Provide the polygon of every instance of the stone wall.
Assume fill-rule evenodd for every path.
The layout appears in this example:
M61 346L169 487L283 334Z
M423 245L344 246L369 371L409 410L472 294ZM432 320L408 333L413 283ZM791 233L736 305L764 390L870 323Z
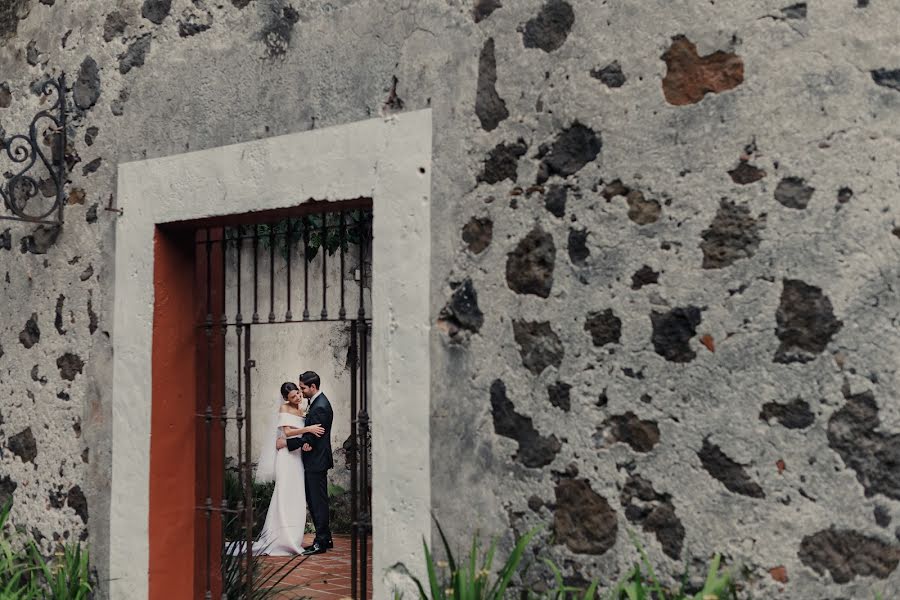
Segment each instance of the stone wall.
M434 511L451 535L462 540L477 526L504 539L542 523L540 543L572 581L620 575L635 558L626 531L635 530L655 560L693 566L716 550L748 570L757 597L782 589L789 598L860 598L899 587L900 425L897 366L900 211L896 190L900 100L900 8L886 0L704 2L551 0L229 0L143 0L13 0L0 7L0 124L9 133L21 131L40 104L35 91L45 76L65 70L74 84L69 202L62 231L0 223L0 276L4 303L0 325L0 496L16 492L15 522L50 540L86 536L103 577L108 535L111 322L115 171L119 162L184 152L426 107L434 110L432 447Z

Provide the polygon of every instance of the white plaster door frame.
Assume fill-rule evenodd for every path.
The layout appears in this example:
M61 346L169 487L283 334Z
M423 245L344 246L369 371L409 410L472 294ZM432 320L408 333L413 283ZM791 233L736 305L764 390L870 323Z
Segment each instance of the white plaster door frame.
M334 201L371 196L374 209L373 270L372 393L371 402L373 457L373 567L375 599L392 597L386 583L389 567L400 562L416 574L424 572L421 539L430 539L430 313L430 219L432 120L431 109L167 157L120 164L118 170L118 205L124 212L116 223L114 345L110 590L113 600L144 600L148 597L150 438L152 391L146 380L152 358L154 234L158 224L297 206L309 199Z

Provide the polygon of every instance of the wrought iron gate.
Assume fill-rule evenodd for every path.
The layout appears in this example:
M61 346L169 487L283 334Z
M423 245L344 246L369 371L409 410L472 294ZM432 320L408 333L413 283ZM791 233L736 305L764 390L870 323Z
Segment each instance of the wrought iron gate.
M372 211L370 201L306 206L272 215L255 214L195 230L196 311L199 325L198 366L205 366L208 376L198 382L198 529L203 535L196 545L206 552L196 560L202 572L197 584L198 598L244 599L265 575L265 563L252 555L252 545L268 506L253 505L253 373L256 368L253 331L265 327L325 323L346 327L349 340L347 367L350 372L350 390L329 390L337 396L350 392L350 436L344 445L350 476L351 512L351 564L352 598L368 598L368 551L371 529L371 478L368 368L370 327ZM355 291L347 285L348 270L353 272L352 283L359 282ZM301 269L302 286L292 283ZM234 383L228 395L228 378ZM311 284L322 289L310 291ZM293 314L302 308L299 319ZM287 379L296 379L298 370Z

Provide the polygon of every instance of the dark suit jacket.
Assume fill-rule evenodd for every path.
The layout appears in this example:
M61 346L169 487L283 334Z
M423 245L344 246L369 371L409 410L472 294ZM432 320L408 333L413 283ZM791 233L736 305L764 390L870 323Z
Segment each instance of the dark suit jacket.
M322 392L310 406L305 419L306 426L315 425L320 425L326 429L322 437L317 437L310 432L298 438L291 438L287 440L287 446L290 451L295 451L301 448L303 444L309 443L313 449L307 453L301 450L305 470L309 472L324 472L334 467L331 440L331 434L333 418L333 410L327 397Z

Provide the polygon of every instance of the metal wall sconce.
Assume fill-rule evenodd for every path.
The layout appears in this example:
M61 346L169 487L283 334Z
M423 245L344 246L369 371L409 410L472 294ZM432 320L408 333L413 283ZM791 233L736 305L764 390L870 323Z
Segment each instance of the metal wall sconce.
M43 100L57 95L53 105L37 113L33 118L27 134L18 134L4 138L0 135L0 155L5 154L13 169L3 173L4 181L0 182L0 194L6 214L0 214L0 219L50 225L62 225L65 200L64 188L67 181L66 150L67 146L66 97L65 74L56 79L49 79L42 86ZM48 178L40 178L40 164L47 170Z

